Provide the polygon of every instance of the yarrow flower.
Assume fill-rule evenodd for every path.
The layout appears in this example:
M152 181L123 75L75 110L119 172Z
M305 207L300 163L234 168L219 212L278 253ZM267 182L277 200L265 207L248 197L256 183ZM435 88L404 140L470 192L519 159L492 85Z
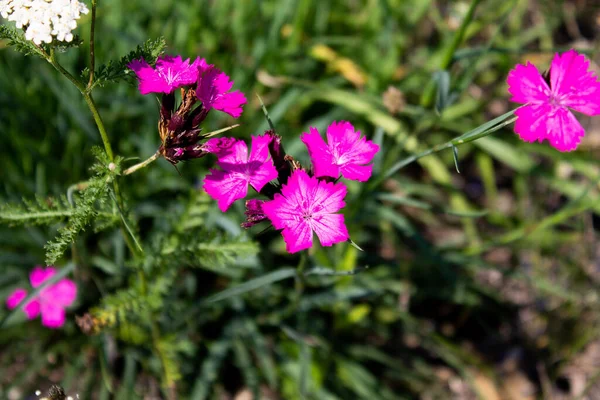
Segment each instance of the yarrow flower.
M144 95L151 93L163 93L168 94L181 87L194 84L198 79L199 74L207 67L206 61L198 57L191 64L189 59L183 61L181 56L174 57L165 55L158 58L154 68L149 65L144 59L134 60L127 66L136 73L140 83L139 86L140 93Z
M169 56L163 55L158 58L155 67L150 66L144 59L133 60L127 66L134 71L139 81L139 89L142 95L153 93L161 93L162 97L158 127L161 143L158 153L175 166L179 161L202 157L210 152L199 142L203 139L208 138L211 134L202 134L200 126L212 108L229 114L237 119L242 114L242 107L246 102L245 96L239 91L229 92L233 84L229 77L199 57L190 63L190 59L182 60L182 56ZM181 102L176 109L175 91L181 88Z
M281 194L276 194L273 200L267 202L262 205L263 212L269 218L276 229L281 229L288 253L293 253L312 247L314 231L323 246L329 246L349 239L349 235L344 222L344 215L335 213L345 206L344 198L347 192L346 186L342 183L333 184L310 176L304 171L298 170L292 173L287 184L282 187Z
M77 293L77 287L74 281L65 278L60 280L54 284L46 287L35 297L22 307L28 319L34 319L41 314L42 324L47 327L52 328L58 328L64 325L66 317L65 308L71 305L75 300ZM44 282L56 274L56 269L52 267L43 268L38 266L33 269L30 274L30 281L33 288L37 288ZM27 296L27 290L22 288L18 288L6 299L7 308L12 309L18 306Z
M311 134L304 134L302 139L307 146L313 162L313 169L306 169L285 152L281 143L281 137L272 131L266 131L264 135L252 137L252 154L248 158L246 143L237 140L232 146L223 146L219 143L208 141L204 147L217 156L217 164L221 169L213 169L205 179L204 188L209 195L218 201L219 208L224 212L236 200L246 196L248 184L269 200L251 199L246 201L246 221L240 225L246 229L269 219L275 229L280 229L288 252L293 253L312 247L314 233L318 237L321 244L326 247L350 239L343 215L338 213L345 205L346 185L342 182L333 183L341 171L343 177L365 181L371 176L371 167L367 165L380 148L360 135L349 122L332 123L328 129L328 145L324 143L315 129L311 127Z
M39 46L42 42L51 43L54 37L60 41L72 42L73 38L72 32L77 26L77 20L81 18L81 14L87 14L89 11L85 4L75 0L0 0L0 14L2 17L15 22L17 28L25 30L25 36L27 40L30 40Z
M303 133L301 140L307 147L314 169L315 177L327 177L337 178L341 175L346 179L364 182L370 178L372 171L372 165L368 165L380 147L364 137L360 137L360 131L356 131L348 121L334 122L327 127L327 142L326 144L316 128L310 128L310 133Z
M217 154L218 158L217 164L222 170L211 169L210 174L205 177L204 190L217 201L220 209L225 212L233 202L246 196L249 184L258 192L270 181L277 178L277 171L270 158L268 145L271 139L267 134L260 136L252 136L252 147L250 156L248 156L248 149L246 143L242 141L236 141L227 152L221 152Z
M556 54L552 61L549 72L549 80L540 74L534 65L528 62L524 65L517 65L509 74L507 80L509 91L512 95L511 101L526 104L515 111L517 118L515 125L515 132L525 141L530 142L548 140L551 145L560 151L571 151L575 149L584 135L584 129L570 110L574 110L589 116L600 115L600 83L594 73L588 70L590 62L584 55L578 54L574 49L562 54Z

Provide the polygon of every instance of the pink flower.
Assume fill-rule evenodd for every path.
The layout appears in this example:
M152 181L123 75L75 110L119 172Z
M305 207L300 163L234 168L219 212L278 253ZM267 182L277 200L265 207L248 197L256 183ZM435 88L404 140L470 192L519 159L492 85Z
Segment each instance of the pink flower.
M338 123L334 121L327 129L327 144L323 141L317 129L310 127L310 133L303 133L301 139L306 145L313 164L315 177L321 177L326 176L338 178L340 174L347 179L365 182L371 177L372 166L367 164L371 162L374 156L379 150L379 146L364 137L360 137L360 131L356 131L350 122L342 121Z
M509 74L507 80L509 91L512 95L511 101L526 104L515 111L518 118L515 124L515 130L524 141L530 142L548 140L552 146L561 151L570 151L576 148L585 132L583 128L568 108L591 116L600 114L600 83L592 71L588 71L589 61L573 49L561 55L556 54L551 64L549 82L547 82L534 66L529 62L525 65L517 65Z
M225 212L233 202L246 196L249 183L258 192L270 181L277 178L277 172L269 155L268 145L271 139L267 134L260 136L252 136L252 150L249 157L246 143L238 140L225 151L217 153L218 160L217 164L223 170L211 169L210 174L205 177L204 190L212 197L217 200L220 209Z
M77 292L77 288L75 283L68 279L62 279L52 285L45 287L39 294L24 305L23 310L30 320L35 318L41 313L42 324L50 328L59 328L65 323L65 308L69 306L74 302ZM30 281L33 288L40 286L43 282L49 279L57 273L54 267L49 267L45 269L41 267L35 267L30 274ZM27 295L27 290L18 287L6 300L8 309L13 309L25 299Z
M183 62L181 56L161 56L157 61L154 69L143 59L133 60L127 66L135 72L140 82L139 89L142 95L153 93L163 93L168 94L183 86L194 84L197 80L200 72L207 68L207 64L205 60L198 57L190 66L188 58Z
M283 229L282 233L288 253L293 253L312 247L313 233L314 231L323 246L329 246L349 239L349 235L344 222L344 215L335 213L345 206L344 198L347 192L345 185L341 182L336 184L327 182L310 176L303 170L296 170L291 175L287 184L283 185L281 194L276 194L273 200L263 203L262 208L265 215L269 218L276 229Z
M237 119L242 114L242 106L246 103L246 99L243 93L239 91L229 92L233 85L233 83L227 75L213 66L209 66L198 78L197 93L198 99L202 101L203 105L207 110L214 109L224 112Z

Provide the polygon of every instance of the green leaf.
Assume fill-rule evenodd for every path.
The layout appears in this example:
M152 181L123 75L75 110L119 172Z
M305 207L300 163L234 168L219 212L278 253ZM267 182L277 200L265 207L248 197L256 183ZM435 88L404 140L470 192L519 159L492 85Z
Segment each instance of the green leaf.
M154 40L149 39L142 45L138 45L136 49L120 59L111 61L106 64L100 66L95 73L95 80L92 88L96 86L103 86L109 83L117 82L119 80L131 76L131 71L127 66L132 60L142 58L152 66L160 54L162 54L166 46L165 38L161 37ZM87 68L82 74L84 81L89 79L89 71Z
M203 361L200 374L196 380L190 398L192 400L205 400L208 396L212 384L218 379L220 367L232 346L232 342L230 337L227 336L215 342L210 345L208 354Z
M260 288L267 285L296 276L296 270L293 268L283 268L250 280L244 283L222 291L214 295L210 296L203 301L204 304L208 304L224 300L233 297L239 296L243 294Z

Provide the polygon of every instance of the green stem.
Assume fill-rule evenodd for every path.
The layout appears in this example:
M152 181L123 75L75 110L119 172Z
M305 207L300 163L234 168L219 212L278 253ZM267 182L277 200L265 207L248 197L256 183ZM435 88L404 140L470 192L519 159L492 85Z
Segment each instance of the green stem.
M476 8L481 0L472 0L469 8L459 28L456 32L448 47L447 46L442 56L442 60L439 66L439 70L446 70L450 65L457 49L463 40L468 26L471 22ZM431 81L426 88L421 99L421 105L424 107L430 107L434 99L436 86L435 82Z
M488 122L473 130L451 140L445 143L440 144L416 154L410 156L395 163L386 173L381 175L368 186L368 191L372 190L380 184L386 179L409 164L423 157L446 149L468 143L489 135L494 132L499 130L515 121L517 117L510 118L517 110L512 110Z
M308 255L307 251L302 251L300 255L300 259L296 271L295 290L294 299L292 305L292 311L296 312L300 304L301 299L305 288L305 276L304 271L306 267Z
M133 173L140 169L144 168L145 167L150 164L161 156L160 152L158 150L156 153L144 161L130 167L125 170L124 169L123 175L128 175Z
M90 72L89 79L87 87L87 91L90 92L93 85L94 80L95 60L95 32L96 10L97 0L92 0L91 24L90 33Z
M83 83L62 67L55 57L54 51L52 48L49 55L40 48L48 62L59 72L73 83L81 93L92 114L102 139L105 150L110 161L114 161L114 156L107 132L99 112L91 95ZM158 325L151 314L150 316L151 332L153 346L160 359L163 369L163 380L165 384L170 385L166 368L165 357L160 347L160 331ZM126 243L134 257L143 256L143 249L139 250L132 241L130 236L124 223L122 221L121 226L121 231ZM116 179L113 182L117 206L122 209L123 202L118 183ZM140 268L138 275L142 284L143 294L147 294L147 280L144 271ZM175 389L172 386L168 388L173 394Z

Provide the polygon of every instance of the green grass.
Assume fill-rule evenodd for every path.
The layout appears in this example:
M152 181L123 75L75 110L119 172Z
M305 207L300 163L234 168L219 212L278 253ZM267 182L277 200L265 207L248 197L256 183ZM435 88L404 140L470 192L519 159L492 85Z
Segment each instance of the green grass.
M597 61L599 45L593 0L575 3L547 1L476 2L471 23L457 36L471 3L419 0L309 1L133 1L100 0L96 30L96 65L121 58L150 38L166 37L167 53L203 57L230 75L249 100L238 127L229 133L246 139L269 128L256 93L261 97L288 153L306 164L309 159L298 137L312 125L322 130L333 120L347 119L382 147L371 182L361 185L349 181L345 213L350 235L363 252L348 244L312 250L306 260L285 253L281 236L260 226L242 232L243 204L236 204L225 215L198 187L214 160L208 157L172 166L162 159L130 176L118 178L126 201L123 214L103 205L102 212L113 216L105 225L86 228L56 266L74 265L80 293L64 330L50 331L16 313L0 329L0 398L16 390L26 396L57 382L83 399L140 399L149 392L161 393L161 375L177 376L177 398L217 399L246 390L266 398L303 399L363 399L460 398L456 387L481 398L490 398L489 385L505 399L511 377L531 382L539 399L570 391L563 384L569 368L575 368L592 390L598 371L581 367L596 345L600 310L597 240L599 202L598 120L582 120L588 133L577 152L561 154L547 145L522 143L508 125L484 138L424 157L398 170L401 161L457 137L511 110L504 79L515 63L529 59L544 70L554 52L576 46ZM70 186L92 177L93 147L103 144L81 94L43 59L19 54L0 41L0 203L65 197ZM151 156L160 144L157 132L158 104L153 96L140 96L132 79L95 88L94 95L115 153L124 158L123 169ZM45 261L44 243L54 238L68 214L50 226L0 227L0 299L26 283L30 268ZM79 33L85 44L57 56L66 69L76 74L88 65L89 14L80 21ZM122 218L142 243L146 257L133 257L117 227ZM73 318L89 312L102 319L95 335L84 336ZM383 95L390 85L401 91L406 105L394 114L384 107ZM213 113L204 124L205 133L234 123L226 114ZM147 299L140 296L139 270L148 275ZM152 343L152 324L160 331L160 342ZM305 263L303 278L295 277L298 262ZM9 314L0 308L0 320Z

